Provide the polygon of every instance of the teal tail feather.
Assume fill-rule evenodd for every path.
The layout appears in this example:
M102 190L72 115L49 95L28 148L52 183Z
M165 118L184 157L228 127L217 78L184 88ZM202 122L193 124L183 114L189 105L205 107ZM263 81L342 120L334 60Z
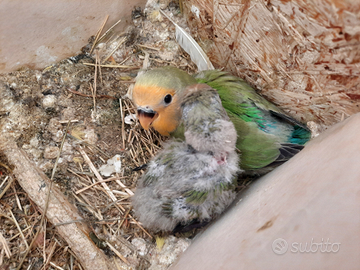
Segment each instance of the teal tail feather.
M296 144L303 145L311 138L311 131L302 127L298 126L294 126L294 130L292 133L290 138L289 139L290 143Z

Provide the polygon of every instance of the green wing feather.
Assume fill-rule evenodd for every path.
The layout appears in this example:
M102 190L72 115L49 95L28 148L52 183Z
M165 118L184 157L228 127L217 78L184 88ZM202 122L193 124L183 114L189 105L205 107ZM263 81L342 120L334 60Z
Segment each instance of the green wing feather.
M266 166L276 161L280 154L280 149L283 143L289 145L289 143L300 144L304 144L310 137L310 131L300 123L286 115L277 107L255 92L253 88L244 81L239 78L230 75L225 72L214 70L200 72L195 77L199 83L205 83L217 90L222 101L223 106L234 124L238 134L237 147L241 153L241 160L240 167L245 170L255 170Z
M280 145L277 141L276 137L272 135L269 135L260 130L256 124L252 122L246 122L236 116L230 114L230 118L234 125L237 131L238 139L236 145L241 153L240 163L240 167L245 170L254 170L265 167L270 164L277 159L280 153L279 151Z

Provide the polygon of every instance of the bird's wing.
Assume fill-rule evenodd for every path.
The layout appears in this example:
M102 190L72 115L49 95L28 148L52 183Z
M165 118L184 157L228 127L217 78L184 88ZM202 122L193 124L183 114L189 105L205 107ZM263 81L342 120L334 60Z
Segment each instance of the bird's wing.
M279 157L280 153L279 149L281 145L277 142L277 138L273 135L270 135L265 133L259 129L256 123L252 122L246 122L240 118L230 114L230 118L233 122L238 135L238 137L236 145L241 154L240 163L241 169L246 170L254 170L265 167L275 161Z
M289 159L291 155L282 155L282 153L291 148L291 144L294 144L295 149L298 149L298 144L304 144L310 137L310 131L302 124L283 113L283 111L267 100L255 92L253 88L241 79L230 75L225 72L215 70L210 71L204 71L194 76L198 82L207 84L217 90L222 101L222 105L226 110L238 133L237 147L241 153L241 168L247 170L254 170L268 165L274 162L279 158L282 160ZM288 151L288 153L294 153L295 151ZM282 146L287 143L287 146Z
M231 75L225 72L216 70L211 70L207 71L204 71L195 75L195 78L198 82L207 84L218 91L220 97L223 102L225 109L228 105L230 110L240 115L244 115L250 110L274 111L277 115L282 115L286 116L282 111L282 110L264 98L260 95L247 83L243 80L237 77ZM225 107L224 101L227 103ZM255 115L259 112L254 112L256 113L252 115Z

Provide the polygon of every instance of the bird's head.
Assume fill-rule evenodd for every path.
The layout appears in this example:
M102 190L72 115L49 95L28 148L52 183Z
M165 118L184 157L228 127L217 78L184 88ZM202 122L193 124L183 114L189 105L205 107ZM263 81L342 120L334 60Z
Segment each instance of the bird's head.
M179 124L181 119L181 103L187 86L198 83L193 77L183 71L173 67L164 67L148 71L137 78L133 91L133 102L137 108L137 112L140 123L144 129L148 130L150 126L151 126L161 134L165 136L169 136L171 132L175 131Z

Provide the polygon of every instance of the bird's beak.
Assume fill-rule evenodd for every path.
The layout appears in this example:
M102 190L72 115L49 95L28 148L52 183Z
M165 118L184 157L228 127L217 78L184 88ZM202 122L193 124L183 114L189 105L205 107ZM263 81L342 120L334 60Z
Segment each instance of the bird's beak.
M145 108L138 108L137 112L138 116L138 118L142 127L147 130L149 130L150 127L154 120L158 117L158 113L157 112L152 110L153 109Z

